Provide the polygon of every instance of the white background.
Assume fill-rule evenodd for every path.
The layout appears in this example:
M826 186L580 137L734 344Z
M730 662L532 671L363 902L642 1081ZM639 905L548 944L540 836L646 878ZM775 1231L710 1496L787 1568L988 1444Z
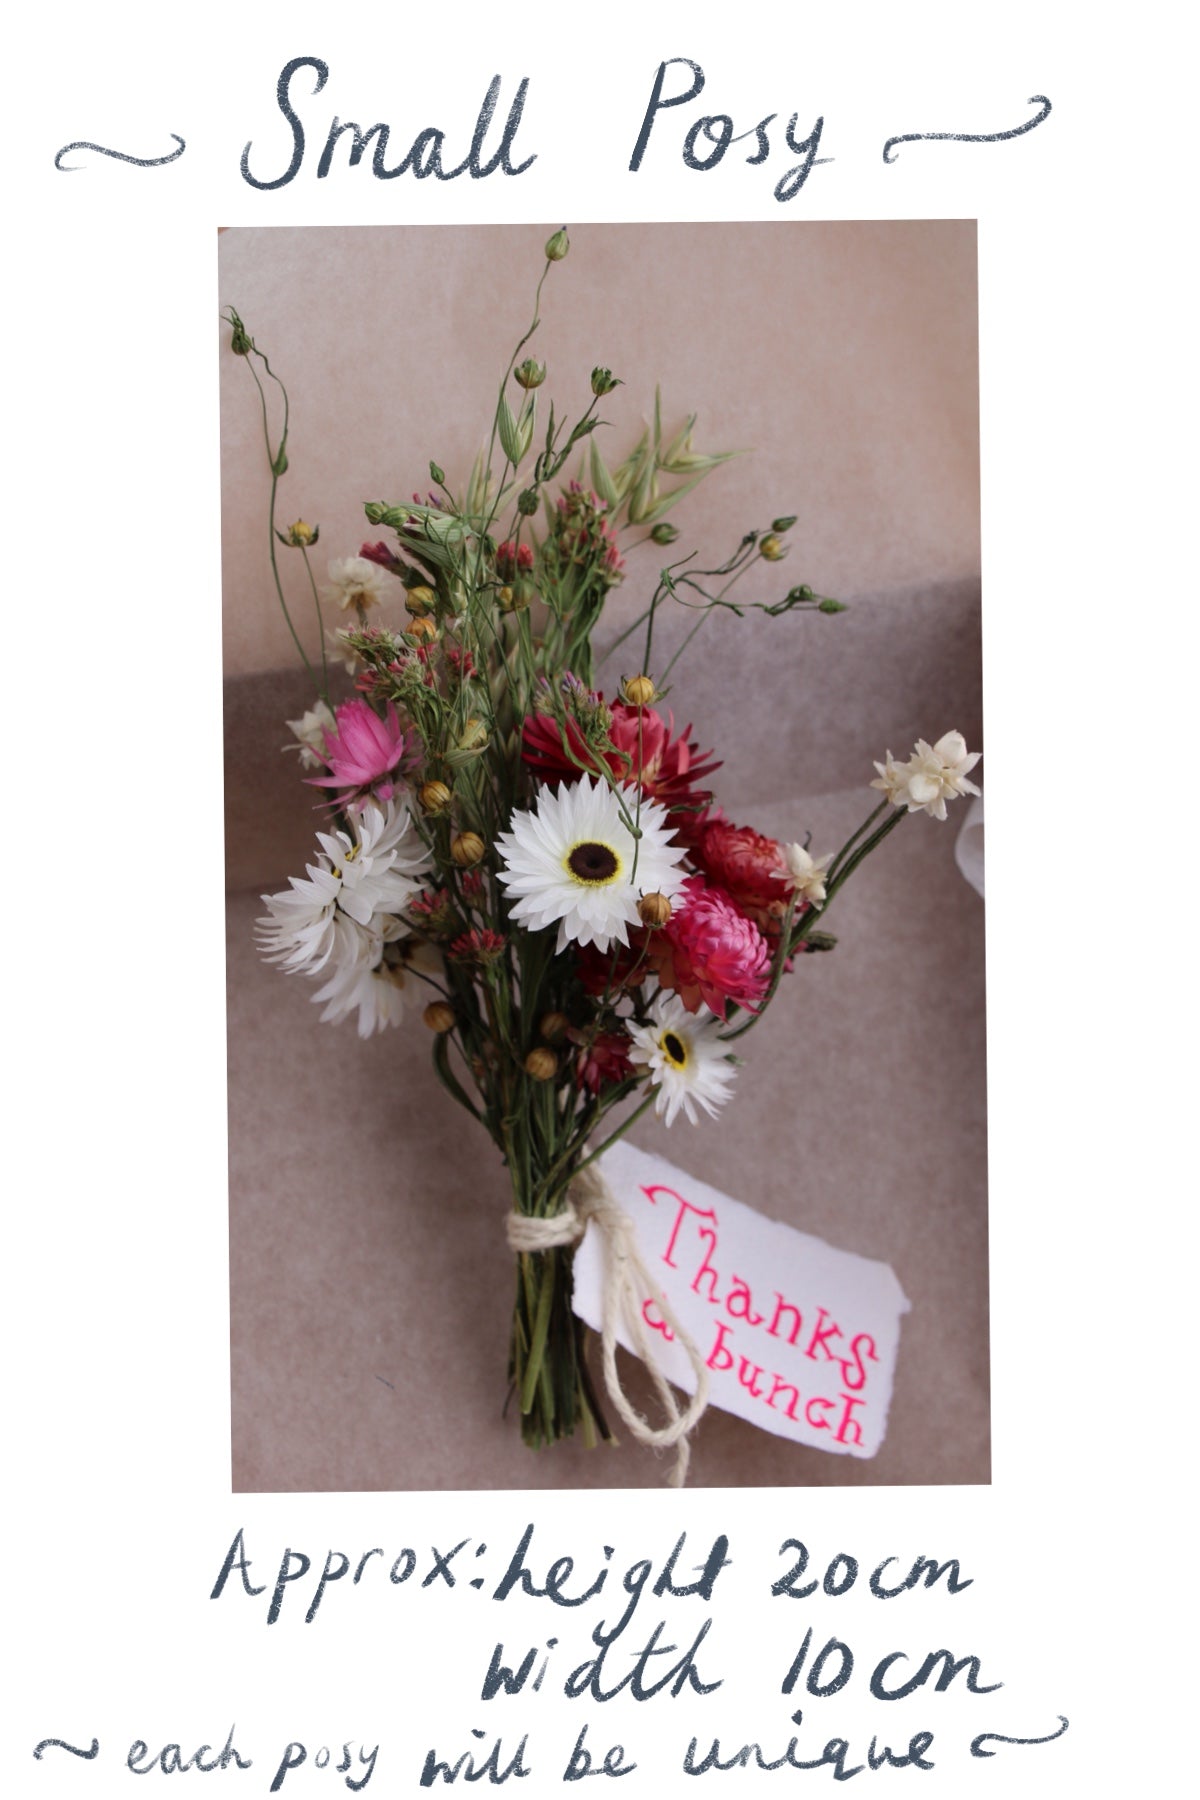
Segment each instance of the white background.
M1123 31L1083 6L738 7L718 29L678 6L514 9L290 6L235 9L71 5L36 17L10 66L4 153L10 205L7 714L18 763L8 783L9 1474L7 1791L33 1796L130 1792L129 1743L223 1744L230 1724L254 1768L205 1783L264 1794L288 1739L310 1749L284 1794L346 1791L310 1759L321 1744L381 1745L368 1793L414 1791L423 1757L530 1733L528 1794L553 1791L582 1721L595 1748L620 1740L640 1766L622 1792L677 1794L688 1737L782 1750L802 1700L801 1757L843 1733L861 1763L868 1738L935 1730L933 1786L943 1793L1184 1792L1189 1764L1182 1658L1194 1372L1181 1321L1193 1289L1182 1030L1191 968L1182 862L1190 768L1178 722L1188 716L1195 368L1182 249L1188 198L1181 53L1168 8L1143 6ZM519 1496L229 1495L218 585L215 227L223 224L777 217L771 187L793 159L689 172L678 145L702 106L663 113L638 176L626 169L659 58L678 54L705 68L705 102L747 129L766 113L825 119L824 155L787 217L978 216L980 222L985 634L988 732L991 1182L995 1465L991 1489L564 1496L538 1504L536 1560L662 1557L683 1529L698 1558L724 1530L735 1562L719 1579L701 1672L725 1685L707 1699L568 1703L559 1691L604 1610L487 1597L535 1504ZM317 183L314 164L331 115L391 121L397 144L437 123L460 158L493 73L532 84L518 148L538 161L519 179L374 182L366 164ZM833 1700L783 1699L780 1681L806 1627L850 1641L862 1665L891 1649L976 1651L1001 1693L870 1704L861 1673ZM415 1547L419 1572L404 1588L335 1586L308 1628L300 1582L269 1629L263 1597L206 1598L239 1525L262 1582L284 1551ZM957 1556L975 1584L958 1598L770 1600L788 1535L829 1557ZM291 142L273 101L278 70L302 53L331 65L301 174L277 193L255 193L237 171L248 138L258 169L283 170ZM537 1696L478 1701L493 1643L519 1654L555 1634L563 1663ZM909 130L997 131L1028 118L1034 93L1054 102L1047 124L1009 144L910 144L885 168L883 140ZM417 1588L431 1558L462 1538L487 1542L485 1590ZM60 174L54 152L81 137L146 157L167 153L172 130L188 141L178 163L145 170L82 153ZM643 1598L630 1649L665 1615L682 1649L705 1614L700 1602ZM930 1123L954 1103L954 1045L939 1068L913 1070L913 1101ZM1062 1713L1071 1727L1058 1743L969 1757L975 1731L1043 1736ZM102 1745L94 1762L32 1747L46 1736Z

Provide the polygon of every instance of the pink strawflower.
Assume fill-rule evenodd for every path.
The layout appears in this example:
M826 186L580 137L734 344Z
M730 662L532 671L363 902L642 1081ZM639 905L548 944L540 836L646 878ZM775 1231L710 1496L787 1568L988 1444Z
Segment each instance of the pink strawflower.
M689 1012L697 1012L702 1002L721 1019L725 1017L729 1001L753 1011L763 997L770 983L771 957L768 943L756 925L742 913L726 893L692 877L666 926L650 935L646 953L663 987L675 990Z
M692 860L712 884L723 889L738 909L769 934L779 930L779 922L786 910L786 899L781 896L781 878L789 873L783 845L747 827L739 827L718 816L684 834Z
M311 784L338 790L336 797L341 806L370 792L384 802L393 796L398 785L391 777L419 753L413 735L400 726L394 707L390 702L382 719L364 699L354 699L341 704L336 711L336 730L324 732L325 750L321 755L329 773L309 779Z

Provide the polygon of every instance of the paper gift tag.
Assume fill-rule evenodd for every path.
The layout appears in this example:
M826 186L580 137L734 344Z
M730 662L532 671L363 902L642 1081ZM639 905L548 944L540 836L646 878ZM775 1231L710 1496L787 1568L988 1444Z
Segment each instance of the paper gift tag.
M830 1452L872 1457L884 1439L902 1316L910 1306L890 1265L837 1249L787 1225L773 1221L658 1158L618 1142L602 1159L601 1169L617 1201L634 1223L640 1252L655 1285L694 1344L709 1371L711 1403L769 1431ZM591 1224L575 1256L573 1310L594 1329L600 1330L606 1251L602 1233ZM685 1392L695 1392L695 1372L654 1298L646 1298L642 1309L662 1374ZM620 1326L617 1339L632 1348Z

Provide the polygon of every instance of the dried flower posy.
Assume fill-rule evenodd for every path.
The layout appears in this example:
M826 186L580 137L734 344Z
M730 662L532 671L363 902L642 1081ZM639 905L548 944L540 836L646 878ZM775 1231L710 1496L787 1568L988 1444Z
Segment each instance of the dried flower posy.
M369 502L364 511L377 538L330 565L327 599L340 619L331 647L353 674L355 693L333 706L326 636L319 667L306 654L288 606L277 545L298 558L319 619L323 611L311 560L317 526L276 524L277 488L287 469L288 397L235 311L232 342L259 386L271 483L271 557L277 597L315 689L311 709L290 725L306 779L327 796L331 816L305 874L265 901L260 948L286 971L315 977L324 1020L356 1019L362 1035L423 1018L440 1081L492 1136L510 1172L514 1212L527 1220L556 1218L577 1175L651 1107L667 1122L718 1112L736 1079L732 1044L756 1023L800 953L833 946L818 927L847 878L909 811L943 818L977 760L956 732L917 745L908 764L876 763L881 802L839 852L813 857L806 842L785 845L724 817L708 784L720 762L655 706L672 664L652 669L655 613L668 602L696 610L695 632L716 609L836 613L843 608L800 584L768 604L732 596L746 571L783 560L790 517L745 532L731 556L711 569L686 556L662 569L648 604L618 644L641 638L640 663L607 695L597 687L592 640L608 595L625 577L620 535L634 529L664 548L679 535L665 515L727 458L693 449L694 417L668 439L656 397L652 424L623 462L610 468L596 446L597 404L619 384L606 366L591 370L588 405L570 425L541 403L546 366L525 354L548 272L569 250L565 230L549 239L531 326L514 350L498 392L488 443L461 492L430 462L431 490L407 503ZM585 1357L584 1328L571 1312L571 1244L520 1252L509 1370L527 1442L536 1446L581 1429L589 1441L611 1435ZM394 630L372 621L389 592L402 597L407 622ZM273 384L284 422L273 439L264 380Z

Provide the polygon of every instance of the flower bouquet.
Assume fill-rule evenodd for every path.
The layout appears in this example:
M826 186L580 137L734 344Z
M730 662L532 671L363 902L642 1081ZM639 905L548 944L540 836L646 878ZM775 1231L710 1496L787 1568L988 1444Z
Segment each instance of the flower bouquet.
M667 553L680 534L667 515L730 455L694 449L695 416L668 436L657 396L651 422L624 461L607 463L595 440L602 400L620 384L607 367L591 370L587 406L572 419L541 403L546 367L524 352L537 329L543 284L569 247L562 230L548 240L530 326L509 358L490 417L488 443L460 488L432 461L425 496L364 507L376 536L331 566L328 596L343 618L310 659L293 622L284 577L289 556L322 616L312 555L320 530L301 519L280 527L277 490L288 469L288 394L236 312L227 310L233 345L257 384L270 474L270 557L278 599L314 685L312 708L289 725L302 769L327 813L306 873L266 900L259 947L286 972L315 978L322 1019L370 1035L418 1015L430 1033L436 1076L493 1140L510 1174L516 1289L507 1374L526 1442L535 1448L579 1430L589 1443L612 1435L572 1301L572 1253L589 1215L608 1232L618 1260L637 1262L603 1182L602 1153L651 1108L667 1125L720 1111L735 1084L739 1045L804 956L833 948L825 915L848 878L909 813L943 818L977 762L956 731L876 765L877 803L838 851L814 855L808 841L782 844L726 817L710 784L721 762L664 704L676 659L715 610L837 614L840 603L795 584L771 600L747 600L737 584L785 557L791 517L748 528L729 555L707 567L693 554L665 562L639 616L619 637L629 673L600 680L593 642L609 593L623 580L622 535L636 531ZM682 1442L704 1399L701 1367L695 1403L682 1414L658 1378L669 1425L655 1434L621 1391L606 1317L603 1362L608 1398L639 1437ZM678 652L656 666L655 619L669 605L696 614ZM404 625L376 624L378 602L402 597ZM338 664L353 676L350 697L337 698Z

